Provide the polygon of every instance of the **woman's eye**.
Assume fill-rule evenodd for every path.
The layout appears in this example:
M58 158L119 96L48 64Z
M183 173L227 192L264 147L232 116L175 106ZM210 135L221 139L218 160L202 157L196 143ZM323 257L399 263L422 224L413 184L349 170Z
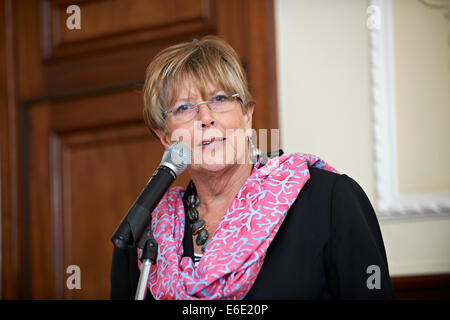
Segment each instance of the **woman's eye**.
M189 108L189 104L184 104L182 106L181 104L178 108L177 107L175 111L176 115L178 113L182 113L188 110Z
M226 95L220 94L215 96L214 96L212 100L215 102L224 102L228 100L228 97Z

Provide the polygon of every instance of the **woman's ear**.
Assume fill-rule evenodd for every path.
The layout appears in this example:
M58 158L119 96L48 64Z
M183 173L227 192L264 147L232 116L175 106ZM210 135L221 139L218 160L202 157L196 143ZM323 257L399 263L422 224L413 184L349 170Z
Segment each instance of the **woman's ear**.
M164 131L158 128L154 128L156 129L152 129L153 131L158 137L161 143L164 147L166 149L170 147L171 143L171 142Z
M245 116L246 124L246 129L251 129L252 127L252 119L254 108L254 104L249 104L251 105L248 105L247 109L244 115Z

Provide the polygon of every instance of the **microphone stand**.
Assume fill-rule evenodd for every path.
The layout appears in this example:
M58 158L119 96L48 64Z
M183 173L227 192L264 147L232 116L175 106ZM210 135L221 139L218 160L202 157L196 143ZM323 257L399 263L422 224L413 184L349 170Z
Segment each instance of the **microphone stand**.
M151 214L176 176L168 167L160 166L156 171L127 214L123 219L114 233L111 240L116 247L123 248L132 247L142 249L142 254L139 260L143 263L141 273L135 298L137 300L143 300L150 269L151 265L156 263L158 244L154 238L151 228ZM165 176L158 173L165 173ZM153 188L158 185L157 189Z
M139 280L136 292L135 300L143 300L144 298L151 265L156 263L156 260L158 248L158 244L154 238L151 228L151 224L145 231L145 232L141 237L138 243L138 248L142 249L142 253L140 259L142 266Z
M160 165L151 178L135 202L121 222L112 236L111 240L115 246L119 248L136 247L142 249L142 253L140 259L142 263L142 267L135 298L137 300L143 300L145 293L151 265L156 263L158 244L154 238L151 228L151 214L177 176L186 169L190 162L192 156L190 148L182 142L176 142L164 152L163 158Z
M153 235L151 227L151 218L150 213L147 212L147 214L144 218L148 227L139 235L133 236L136 232L136 230L133 231L129 223L121 224L113 235L112 240L115 246L119 248L137 248L142 249L142 253L140 259L142 266L139 280L135 296L135 300L143 300L144 298L151 265L156 263L158 248L158 244ZM145 210L142 206L134 205L143 210ZM131 217L133 220L134 216ZM142 216L142 214L138 216Z
M131 215L127 215L116 230L111 239L114 245L119 248L137 248L142 249L142 253L140 259L142 263L142 268L141 272L135 297L135 300L143 300L145 295L145 291L151 265L156 263L158 244L153 235L151 227L151 213L148 209L141 205L136 201L133 205L131 212ZM140 226L148 226L142 230ZM152 211L155 208L151 208Z

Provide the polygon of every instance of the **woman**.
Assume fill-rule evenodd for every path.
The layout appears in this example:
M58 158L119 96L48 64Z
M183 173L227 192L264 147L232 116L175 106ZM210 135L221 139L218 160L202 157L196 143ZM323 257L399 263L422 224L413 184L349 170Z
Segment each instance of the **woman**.
M252 118L255 104L248 89L245 75L235 51L220 38L208 36L201 39L169 47L158 54L147 69L144 96L144 120L166 148L179 139L191 146L193 157L188 171L192 180L186 188L170 188L152 214L152 229L159 246L157 262L151 269L148 284L147 298L170 299L355 299L393 298L393 294L383 242L375 213L368 199L358 184L346 175L342 175L318 157L304 154L260 156L251 139ZM111 273L111 299L133 299L139 276L138 251L134 248L124 250L115 248Z

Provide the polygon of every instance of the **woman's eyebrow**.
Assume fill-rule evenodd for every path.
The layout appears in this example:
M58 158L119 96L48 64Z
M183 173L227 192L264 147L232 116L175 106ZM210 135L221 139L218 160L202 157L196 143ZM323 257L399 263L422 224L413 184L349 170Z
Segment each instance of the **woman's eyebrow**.
M186 97L181 97L176 99L175 102L175 103L184 102L190 102L192 98L192 95L190 95Z
M182 97L175 100L175 104L177 104L181 102L191 102L191 100L192 96L188 96L186 97ZM226 92L222 89L214 89L210 91L209 90L208 96L211 97L215 95L220 92Z
M209 95L210 97L220 92L224 92L224 90L222 89L215 89L211 91L210 90Z

